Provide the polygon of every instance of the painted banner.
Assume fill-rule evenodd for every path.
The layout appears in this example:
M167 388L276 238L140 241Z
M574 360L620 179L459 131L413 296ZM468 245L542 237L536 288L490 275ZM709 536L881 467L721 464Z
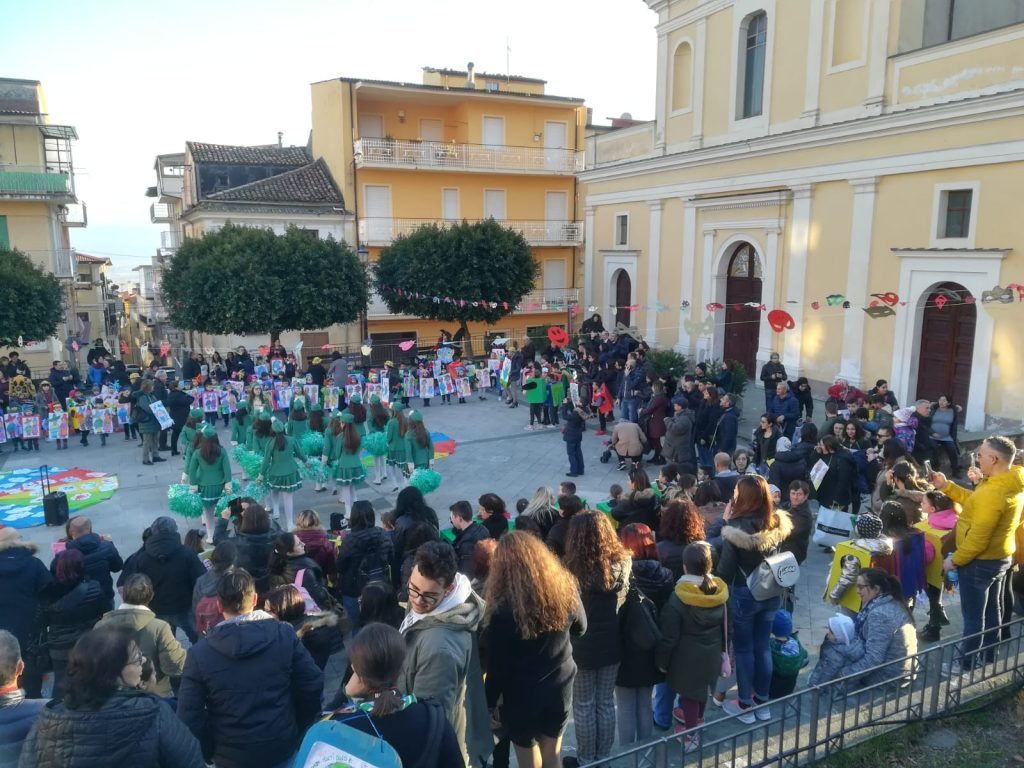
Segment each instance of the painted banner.
M173 425L173 420L169 415L163 403L158 401L155 401L150 404L150 409L153 415L157 420L160 426L161 430L170 429Z

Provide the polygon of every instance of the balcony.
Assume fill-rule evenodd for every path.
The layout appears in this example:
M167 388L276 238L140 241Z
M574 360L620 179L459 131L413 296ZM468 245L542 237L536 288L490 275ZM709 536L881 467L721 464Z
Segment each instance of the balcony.
M38 199L59 199L73 202L74 195L70 174L50 172L46 169L34 166L0 165L0 197Z
M556 220L496 220L501 226L512 229L522 234L531 246L573 246L583 244L583 223L578 221ZM371 246L387 246L398 236L410 234L421 226L429 225L446 226L459 221L442 219L380 218L370 217L359 219L359 239L361 243Z
M61 221L66 227L73 228L83 228L88 226L87 210L85 202L80 202L76 203L71 203L61 206L59 210L59 216Z
M176 220L174 214L174 208L170 204L164 203L153 203L150 207L150 212L151 222L155 224L160 223L172 223Z
M381 168L528 174L533 175L573 175L584 170L584 153L574 150L533 147L462 144L443 142L398 140L382 138L362 138L354 141L354 157L357 168Z
M399 319L410 319L414 316L398 314L391 312L381 297L376 292L371 290L366 311L367 319L372 320Z
M74 266L77 265L77 258L73 249L55 249L53 252L53 274L59 278L70 278L74 276Z
M172 251L176 250L180 245L180 237L179 232L172 230L161 231L161 248L165 250Z
M553 288L549 289L539 289L527 294L516 308L517 313L525 313L566 312L571 305L579 302L579 289L571 288Z

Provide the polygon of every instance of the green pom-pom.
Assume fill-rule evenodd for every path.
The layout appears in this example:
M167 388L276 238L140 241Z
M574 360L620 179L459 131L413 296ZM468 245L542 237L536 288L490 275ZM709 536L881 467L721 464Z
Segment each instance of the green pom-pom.
M269 485L265 482L258 482L253 480L244 487L241 496L251 497L257 501L263 501L269 494Z
M362 439L362 447L372 456L383 456L387 454L387 438L385 432L373 432Z
M315 483L326 483L329 476L329 465L322 464L319 459L314 459L307 463L300 465L300 475L305 479Z
M203 510L203 502L199 494L190 491L190 486L183 484L173 484L168 487L168 498L170 511L183 517L192 519L201 517Z
M441 485L441 475L437 472L433 470L420 468L414 471L409 479L409 485L417 488L425 495L434 491Z
M320 457L323 451L324 437L322 433L312 430L308 430L300 439L300 447L304 455L308 457Z
M219 514L224 511L232 500L241 496L242 487L240 481L237 479L233 479L231 483L231 493L224 495L220 498L215 506L216 513Z
M247 477L255 478L259 475L262 467L263 457L253 451L249 451L238 445L233 452L233 456Z

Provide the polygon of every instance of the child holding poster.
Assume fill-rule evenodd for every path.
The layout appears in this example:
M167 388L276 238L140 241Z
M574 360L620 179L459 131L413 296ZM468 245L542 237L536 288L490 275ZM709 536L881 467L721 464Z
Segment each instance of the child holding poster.
M106 446L106 434L104 430L104 414L106 410L105 406L101 403L96 403L93 408L91 423L91 432L100 436L101 442L101 446Z
M88 437L92 424L92 408L84 396L79 395L75 399L75 403L69 410L73 429L80 434L80 444L83 446L88 446Z
M125 440L130 442L133 438L138 439L139 436L137 424L133 422L131 418L132 402L132 396L133 392L131 388L124 388L118 393L117 420L124 432Z
M34 406L23 406L24 410L21 417L21 433L23 446L25 450L32 451L32 450L39 451L39 439L41 431L40 421L40 417L36 414Z
M48 424L47 426L49 439L55 442L57 450L66 450L68 446L69 425L68 414L62 410L59 402L54 404L52 412L48 415Z
M13 447L15 452L19 451L22 445L20 416L13 407L4 416L4 425L7 438Z
M421 398L423 407L430 407L430 400L434 395L434 381L431 368L427 365L425 361L421 361L418 367L417 372L419 380L419 394ZM407 407L407 403L403 401L402 405Z
M216 428L219 411L219 394L214 388L213 382L208 380L205 384L201 396L203 409L206 423Z

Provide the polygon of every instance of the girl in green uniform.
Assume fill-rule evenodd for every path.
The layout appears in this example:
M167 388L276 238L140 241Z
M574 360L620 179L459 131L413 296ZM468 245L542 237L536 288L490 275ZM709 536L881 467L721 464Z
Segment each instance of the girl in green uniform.
M365 436L367 431L367 412L366 408L362 403L362 397L358 394L354 394L350 399L346 410L353 415L355 425L361 436Z
M283 531L289 531L293 529L294 509L293 493L302 486L299 464L304 458L301 449L295 439L285 434L285 425L274 419L272 426L273 437L267 445L261 470L256 482L266 482L270 489L272 509L278 516Z
M311 404L309 410L308 429L308 433L317 433L326 439L326 428L322 406L319 401ZM314 489L317 492L321 492L326 491L326 483L315 482ZM304 453L309 454L312 453L305 444L303 444ZM321 456L325 452L321 450Z
M342 431L341 412L336 410L331 413L328 425L324 433L324 439L321 457L321 461L323 465L327 465L333 458L336 454L336 449L335 444L341 440ZM331 495L339 495L336 481Z
M368 436L379 433L384 434L384 438L375 438L375 440L383 439L386 443L386 433L389 416L378 395L373 395L370 397L366 423ZM378 485L382 484L386 473L386 454L376 455L373 448L367 447L374 460L373 484Z
M309 426L308 417L303 399L297 397L292 402L289 417L286 428L286 435L294 438L298 442L308 430Z
M273 438L272 423L272 413L268 410L263 410L259 414L248 437L246 446L247 450L254 452L261 456L265 454L267 446Z
M432 439L423 422L422 412L413 410L408 415L409 425L405 438L406 459L410 473L416 469L429 469L433 461L434 453Z
M251 431L251 423L248 417L248 407L245 401L238 403L232 424L231 435L231 442L232 446L245 445L247 444L249 432Z
M204 421L204 413L202 409L194 407L189 410L189 415L181 431L180 440L183 456L183 466L187 469L191 455L199 442L196 440L198 431Z
M333 441L332 447L333 453L331 458L336 462L335 477L335 484L341 491L341 503L345 505L346 513L350 516L356 499L355 486L365 480L365 472L361 457L361 437L355 424L355 418L350 412L346 411L340 415L340 431Z
M406 455L405 437L408 430L408 421L403 413L404 407L400 402L392 404L392 417L387 424L386 433L388 446L387 463L388 474L393 484L393 490L398 491L405 485L404 467L407 462Z
M231 490L232 472L228 453L219 443L215 427L207 423L200 432L200 444L190 457L187 471L189 481L198 491L202 499L203 507L202 513L208 541L212 541L215 522L215 507L222 494Z

